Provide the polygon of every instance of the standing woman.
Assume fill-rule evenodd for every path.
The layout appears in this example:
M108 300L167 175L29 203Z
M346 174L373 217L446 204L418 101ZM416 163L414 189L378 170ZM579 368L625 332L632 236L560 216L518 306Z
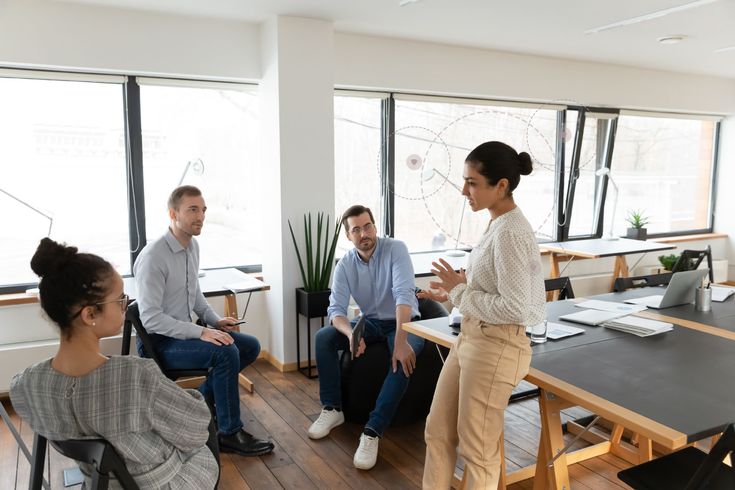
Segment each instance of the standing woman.
M466 489L496 489L500 474L501 436L504 420L504 412L513 389L528 372L531 358L530 342L525 333L525 326L540 323L545 317L545 294L539 249L532 228L514 201L512 193L519 183L520 176L531 174L532 162L527 152L519 153L504 143L493 141L481 144L470 153L465 161L463 194L474 212L488 209L491 218L487 229L470 255L467 270L457 273L443 258L433 264L437 279L429 284L434 291L423 295L441 301L451 300L463 315L461 332L447 358L438 381L425 432L427 450L423 480L424 489L450 489L458 448L464 460Z
M197 390L184 390L163 376L154 361L131 356L115 356L108 358L100 352L99 339L119 334L129 301L120 276L107 261L95 255L77 252L77 248L65 246L44 237L31 261L31 269L42 278L39 284L41 305L46 314L60 329L60 348L53 358L31 366L11 379L10 396L14 409L35 431L50 440L103 438L110 442L125 462L129 472L142 489L186 489L197 490L214 488L219 471L214 455L205 445L209 436L210 410ZM89 466L80 464L88 489L91 483ZM111 488L120 488L116 481L111 481Z

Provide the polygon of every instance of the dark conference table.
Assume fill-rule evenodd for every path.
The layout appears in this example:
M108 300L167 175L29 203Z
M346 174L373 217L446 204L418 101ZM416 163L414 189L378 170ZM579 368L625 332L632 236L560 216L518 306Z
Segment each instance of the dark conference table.
M693 304L658 310L646 310L637 315L675 323L673 331L645 338L605 328L568 323L586 330L583 334L534 346L531 370L526 380L540 387L541 436L536 468L520 470L506 477L508 483L531 477L535 471L534 489L570 489L567 465L609 452L635 463L651 460L653 441L671 450L716 434L735 419L735 390L730 389L735 368L735 312L735 297L720 303L712 302L712 312L695 312ZM564 448L560 411L570 406L581 406L614 423L610 440L553 458ZM405 329L446 346L452 345L456 339L445 318L404 324ZM557 321L559 315L580 309L575 306L579 299L546 303L549 321ZM621 301L626 298L661 293L657 287L596 296L590 299ZM624 427L638 434L638 448L632 448L619 442Z

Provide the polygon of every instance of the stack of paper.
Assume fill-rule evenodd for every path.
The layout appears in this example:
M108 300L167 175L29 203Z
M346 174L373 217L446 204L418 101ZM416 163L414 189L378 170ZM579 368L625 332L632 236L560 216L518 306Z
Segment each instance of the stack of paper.
M634 305L618 302L595 300L587 300L574 305L578 307L597 310L601 311L616 312L623 314L631 314L648 309L643 305Z
M720 302L724 301L731 296L735 292L735 288L724 286L719 286L711 285L712 295L712 301Z
M602 323L605 327L634 334L641 337L645 337L669 331L673 329L673 325L669 323L632 316L625 316Z

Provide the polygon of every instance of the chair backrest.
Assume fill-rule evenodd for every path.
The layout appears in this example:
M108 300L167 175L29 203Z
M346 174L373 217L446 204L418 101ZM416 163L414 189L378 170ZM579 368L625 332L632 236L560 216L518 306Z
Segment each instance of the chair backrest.
M35 490L42 488L46 447L48 442L61 454L76 461L86 463L92 466L92 490L104 490L108 488L110 474L114 475L124 490L139 490L139 487L129 473L125 464L111 444L103 439L52 441L48 441L42 435L36 434L34 438L34 455L31 473L31 480L30 489Z
M114 475L125 490L139 490L138 486L128 471L124 462L110 443L103 439L93 439L89 440L49 441L54 448L66 457L91 465L94 470L92 476L92 490L106 490L108 487L110 474Z
M712 264L711 246L707 246L705 250L683 250L679 258L672 268L672 272L677 272L697 269L705 258L707 259L707 265L709 269L709 276L710 282L714 282Z
M727 455L731 455L731 459L735 450L735 427L731 422L727 427L718 441L712 448L707 456L687 484L686 489L691 490L706 488L709 482L716 473L722 468L721 464ZM728 467L731 471L735 472L735 469Z
M575 298L574 294L570 279L567 275L562 277L554 278L544 280L546 293L553 291L559 291L558 300L571 299Z
M163 372L164 368L156 355L153 343L148 333L143 326L139 312L139 307L137 303L131 303L128 307L125 317L123 332L121 355L129 355L132 330L134 327L137 337L142 341L145 356L154 360Z
M666 273L628 277L620 277L615 280L613 288L613 292L621 292L630 289L663 285L668 285L671 280L673 273L669 272Z
M194 376L208 376L211 372L213 368L209 367L185 369L167 369L157 355L154 346L153 341L143 325L139 313L139 307L137 303L134 303L129 306L125 317L122 342L121 355L129 355L132 331L134 327L137 336L143 346L143 356L155 361L165 376L174 381L181 377Z

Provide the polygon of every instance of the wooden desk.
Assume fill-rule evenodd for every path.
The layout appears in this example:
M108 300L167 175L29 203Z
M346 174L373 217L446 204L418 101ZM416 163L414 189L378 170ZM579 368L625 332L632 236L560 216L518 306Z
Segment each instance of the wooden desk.
M205 297L211 297L224 296L224 314L239 319L236 294L247 292L270 290L270 286L252 276L234 268L203 270L203 275L199 277L199 285ZM136 297L137 291L134 277L123 278L125 292L132 298ZM240 372L239 382L248 392L253 393L253 382ZM201 383L203 377L186 379L186 387ZM236 331L240 331L238 326Z
M592 258L615 257L615 262L610 290L612 290L615 279L619 277L629 277L629 272L625 255L675 249L676 245L647 241L643 241L620 238L615 240L599 239L591 239L560 242L553 242L540 244L541 249L550 252L550 278L560 277L559 261L577 258L588 259Z
M570 489L567 465L609 452L635 463L652 459L653 441L671 450L721 432L735 417L735 391L722 388L731 386L731 374L735 368L735 333L698 322L673 318L676 324L671 332L647 338L642 338L598 327L585 327L585 334L533 346L532 366L526 380L540 387L541 434L536 468L525 468L508 475L505 481L509 483L535 475L534 489ZM572 453L560 453L563 443L560 410L570 406L581 406L615 423L611 439ZM450 347L456 339L444 318L405 324L405 330ZM550 320L574 307L568 300L547 304ZM637 449L620 444L623 427L630 429L639 435ZM668 318L667 310L647 311L641 315ZM552 462L552 454L559 457Z

